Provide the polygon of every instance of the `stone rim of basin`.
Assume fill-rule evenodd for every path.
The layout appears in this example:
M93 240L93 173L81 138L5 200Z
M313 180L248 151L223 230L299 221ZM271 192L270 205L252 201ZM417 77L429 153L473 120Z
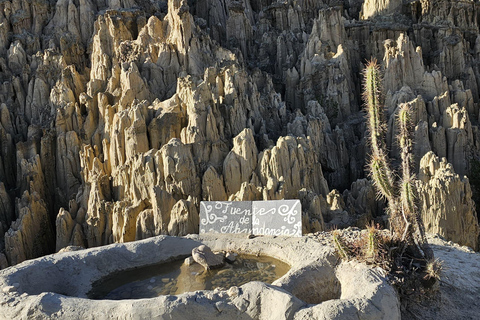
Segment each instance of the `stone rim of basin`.
M331 245L324 245L310 237L293 238L281 237L257 237L253 239L234 235L204 234L181 237L161 236L139 241L71 252L60 253L28 261L0 271L0 286L9 290L0 290L0 313L13 319L26 317L49 318L53 317L66 319L87 316L97 319L108 318L111 314L126 318L130 316L151 318L154 314L158 317L169 314L172 318L199 319L215 316L222 318L255 319L276 317L274 319L308 318L321 316L326 319L332 319L337 315L361 314L364 319L400 319L399 301L395 291L386 281L383 271L354 262L340 263ZM287 263L292 267L286 274L269 285L259 282L250 282L236 289L190 292L174 296L160 296L156 298L131 300L93 300L85 299L94 282L109 274L123 269L170 261L186 257L198 245L206 245L214 251L244 252L249 254L271 256Z

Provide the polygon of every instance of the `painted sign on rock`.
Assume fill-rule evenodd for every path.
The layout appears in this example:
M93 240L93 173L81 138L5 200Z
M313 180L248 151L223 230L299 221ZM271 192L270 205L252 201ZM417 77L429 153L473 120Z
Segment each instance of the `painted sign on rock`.
M272 200L270 201L202 201L200 205L200 233L244 233L256 235L289 236L302 236L302 215L301 204L299 200Z

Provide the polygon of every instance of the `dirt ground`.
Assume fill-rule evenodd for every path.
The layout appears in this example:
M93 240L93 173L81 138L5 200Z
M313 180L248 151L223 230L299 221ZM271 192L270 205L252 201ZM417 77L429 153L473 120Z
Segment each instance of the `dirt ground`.
M420 301L409 301L402 309L402 319L443 320L453 319L457 320L462 319L480 319L480 253L474 251L467 247L463 247L448 241L443 240L438 236L429 236L428 241L434 249L435 257L443 261L443 268L439 287L434 293Z

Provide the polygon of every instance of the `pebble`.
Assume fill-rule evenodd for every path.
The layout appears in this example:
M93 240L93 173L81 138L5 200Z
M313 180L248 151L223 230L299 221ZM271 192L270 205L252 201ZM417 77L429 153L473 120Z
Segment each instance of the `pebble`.
M218 311L221 312L227 307L227 303L224 301L220 301L216 303L215 302L215 306Z
M14 286L7 286L3 287L2 291L5 293L9 293L14 292L18 289Z
M188 257L184 260L184 264L188 266L192 265L194 262L195 264L195 262L192 256L189 257Z
M155 283L156 282L155 278L152 278L152 280L151 278L149 282L151 283Z
M229 289L228 289L227 293L229 297L236 297L240 294L240 290L237 286L233 286Z
M232 263L236 260L237 254L237 253L228 252L225 257L226 261Z

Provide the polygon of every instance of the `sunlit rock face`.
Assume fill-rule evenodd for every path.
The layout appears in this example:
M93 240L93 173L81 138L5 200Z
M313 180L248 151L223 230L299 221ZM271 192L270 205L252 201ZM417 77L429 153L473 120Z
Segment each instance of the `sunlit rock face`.
M381 63L388 128L387 142L392 157L397 157L395 117L399 103L410 103L414 119L416 170L420 170L422 157L430 151L447 160L464 190L479 190L471 171L480 155L478 120L480 39L477 20L478 6L472 1L354 1L254 0L152 1L141 0L103 1L80 0L38 1L11 0L0 3L0 145L0 259L3 266L50 253L69 245L88 247L142 239L157 235L181 235L198 232L199 203L203 200L260 200L297 198L302 200L304 233L351 225L362 226L383 214L383 204L375 202L375 193L364 169L369 147L365 142L366 128L361 100L361 71L366 60L374 57ZM477 216L470 191L458 196L442 187L441 201L464 198L462 210L428 209L425 218L443 223L427 223L427 231L438 232L455 241L475 247L479 244ZM419 200L428 207L431 187L419 187ZM462 218L472 223L468 229L457 222Z

